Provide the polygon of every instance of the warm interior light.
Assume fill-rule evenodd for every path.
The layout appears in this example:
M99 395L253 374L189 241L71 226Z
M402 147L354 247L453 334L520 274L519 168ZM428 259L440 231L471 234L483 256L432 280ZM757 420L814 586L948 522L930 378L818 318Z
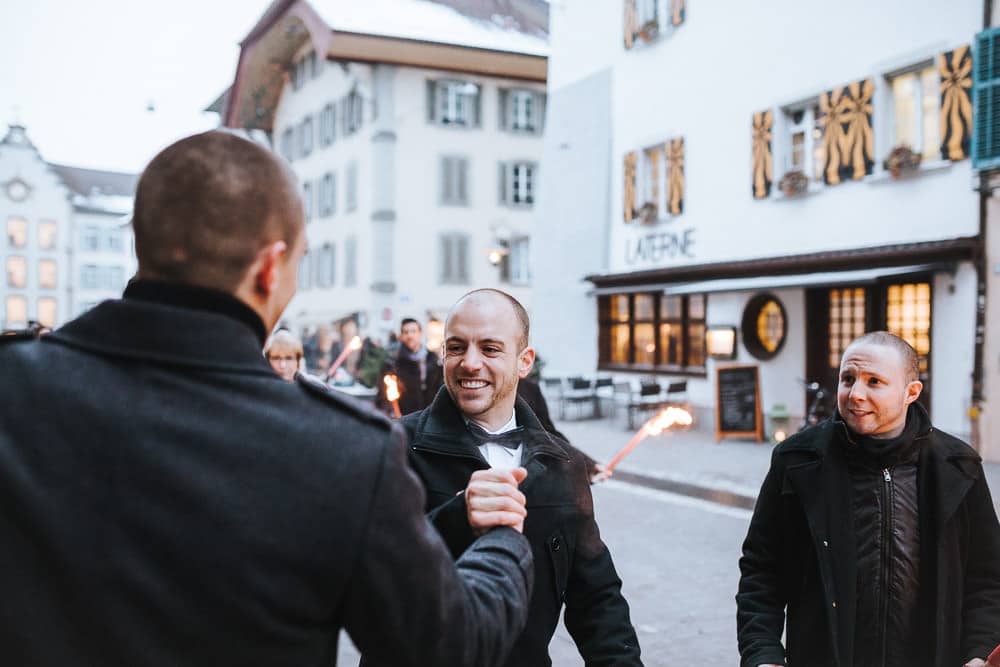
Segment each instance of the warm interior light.
M708 354L713 357L733 358L735 350L735 342L736 332L734 327L709 328L706 334L706 345Z

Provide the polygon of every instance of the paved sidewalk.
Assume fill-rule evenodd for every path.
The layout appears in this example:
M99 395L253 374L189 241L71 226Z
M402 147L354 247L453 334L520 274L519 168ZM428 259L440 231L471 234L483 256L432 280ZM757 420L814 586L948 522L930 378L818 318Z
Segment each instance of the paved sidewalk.
M703 427L685 431L671 431L644 439L615 469L615 479L710 500L737 507L751 508L769 467L772 447L769 443L759 444L751 441L727 438L716 444L714 434ZM623 418L605 418L593 420L564 420L556 422L556 427L569 438L570 442L599 461L607 462L629 441L634 432L627 431ZM1000 515L1000 463L986 463L984 467L995 506Z

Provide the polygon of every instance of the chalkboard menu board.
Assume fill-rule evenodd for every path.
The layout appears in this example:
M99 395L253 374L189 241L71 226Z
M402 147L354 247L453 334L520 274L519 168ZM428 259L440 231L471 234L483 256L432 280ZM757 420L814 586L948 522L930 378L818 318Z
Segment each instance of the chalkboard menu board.
M763 442L763 425L762 421L758 367L753 365L717 367L716 384L716 410L717 440L730 436L741 437L753 437L759 442Z

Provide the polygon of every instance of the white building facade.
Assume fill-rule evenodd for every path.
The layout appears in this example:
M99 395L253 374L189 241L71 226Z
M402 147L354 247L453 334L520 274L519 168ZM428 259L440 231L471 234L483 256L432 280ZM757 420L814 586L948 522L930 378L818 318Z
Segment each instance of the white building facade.
M403 317L413 317L426 324L432 345L450 305L466 291L479 287L501 287L528 304L532 270L528 261L545 117L545 3L525 2L526 13L499 21L462 14L448 5L408 0L383 0L347 18L335 12L336 2L277 3L244 41L240 67L225 107L223 122L228 127L264 129L270 132L274 149L287 159L299 180L306 209L308 252L302 264L297 295L285 313L285 322L297 331L333 326L385 339ZM277 74L258 65L264 57L282 65Z
M47 163L31 142L23 125L11 125L0 145L0 217L4 225L3 258L5 273L0 289L0 329L20 329L35 321L49 327L58 326L101 300L120 296L126 280L134 273L131 234L127 219L131 209L135 183L135 175L78 168ZM87 281L90 268L108 280L93 286ZM89 243L90 235L100 236L100 242L92 249Z
M840 3L835 11L817 2L780 1L763 12L751 5L675 0L622 0L605 3L555 3L551 14L549 114L538 215L545 219L574 219L574 227L544 227L535 241L535 266L560 266L534 294L536 340L554 375L603 371L623 377L687 381L689 396L707 430L714 424L717 367L750 364L758 368L763 413L788 411L796 422L807 410L803 379L835 389L840 354L849 340L865 331L887 329L903 336L917 348L926 389L923 400L938 427L967 439L974 436L970 413L977 346L978 257L983 244L970 160L972 39L982 26L982 2L917 5L900 0ZM568 328L560 314L568 309L581 316ZM588 91L606 91L606 99L587 99Z

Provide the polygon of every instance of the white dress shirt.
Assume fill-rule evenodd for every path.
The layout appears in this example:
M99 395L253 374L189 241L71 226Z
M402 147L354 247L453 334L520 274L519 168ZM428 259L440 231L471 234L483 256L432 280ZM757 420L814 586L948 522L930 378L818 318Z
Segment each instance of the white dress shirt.
M480 453L486 460L491 468L506 469L512 469L520 466L523 445L519 445L515 450L501 445L488 442L479 446ZM498 435L517 428L516 416L513 412L508 422L494 432L484 428L488 434Z

